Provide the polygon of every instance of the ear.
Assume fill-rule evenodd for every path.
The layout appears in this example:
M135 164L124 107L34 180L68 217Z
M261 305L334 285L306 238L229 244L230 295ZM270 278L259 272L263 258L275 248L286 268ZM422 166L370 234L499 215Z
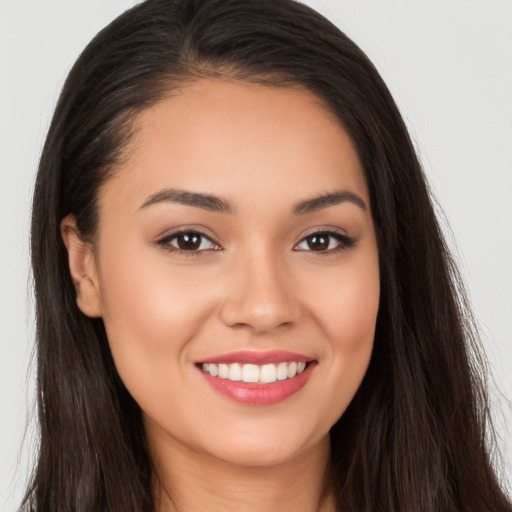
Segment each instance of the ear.
M69 215L61 221L61 235L68 252L68 261L71 277L76 289L77 303L80 310L86 315L90 317L102 317L102 309L101 296L95 258L92 245L82 239L76 226L76 221L73 215Z

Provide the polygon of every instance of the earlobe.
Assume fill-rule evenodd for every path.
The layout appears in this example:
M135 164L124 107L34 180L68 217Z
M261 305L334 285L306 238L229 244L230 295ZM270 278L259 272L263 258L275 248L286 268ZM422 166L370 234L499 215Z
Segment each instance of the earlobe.
M61 221L61 235L68 253L68 260L69 268L72 280L75 286L77 302L79 309L86 315L90 317L102 317L102 311L101 296L95 258L92 245L88 242L84 241L80 235L76 226L76 221L73 215L68 215Z

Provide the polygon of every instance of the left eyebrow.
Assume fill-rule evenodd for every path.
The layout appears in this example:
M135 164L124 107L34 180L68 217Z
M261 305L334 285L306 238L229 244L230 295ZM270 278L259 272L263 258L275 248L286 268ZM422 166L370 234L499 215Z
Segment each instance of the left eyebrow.
M313 212L325 208L337 205L345 202L349 202L357 206L366 211L367 210L367 206L364 200L359 196L349 191L344 190L342 191L338 191L331 193L322 195L297 203L293 209L293 213L296 215L300 215Z

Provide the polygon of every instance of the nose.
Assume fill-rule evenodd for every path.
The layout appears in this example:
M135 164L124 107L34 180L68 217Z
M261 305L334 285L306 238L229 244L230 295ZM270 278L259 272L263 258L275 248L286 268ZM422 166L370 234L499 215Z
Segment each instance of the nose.
M221 320L230 327L244 327L255 333L269 333L281 327L295 323L299 315L299 305L294 293L293 279L278 261L270 256L264 254L259 257L253 257L249 260L241 261L231 280L232 285L222 306L221 313Z

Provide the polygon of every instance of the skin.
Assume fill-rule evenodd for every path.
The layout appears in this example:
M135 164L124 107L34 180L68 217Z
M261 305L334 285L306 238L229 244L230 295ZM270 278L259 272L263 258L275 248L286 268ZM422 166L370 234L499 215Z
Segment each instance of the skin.
M378 252L367 187L358 156L345 130L311 93L298 88L275 88L235 81L198 80L140 114L122 167L99 191L99 226L94 244L84 243L78 235L71 215L61 223L79 306L86 315L103 318L116 367L128 390L141 407L151 451L156 464L155 494L160 511L188 510L232 511L335 510L331 495L321 501L329 460L329 430L344 412L364 377L372 351L379 296ZM304 388L285 400L273 405L243 405L213 390L195 364L200 360L242 350L259 351L286 350L306 355L316 363ZM174 189L217 196L230 205L232 211L216 211L166 200L143 206L160 191ZM299 202L340 191L352 193L360 201L342 200L301 214L293 211ZM205 233L200 250L177 250L177 239L168 237L181 228ZM313 231L333 231L354 240L351 246L328 236L328 248L309 243Z

